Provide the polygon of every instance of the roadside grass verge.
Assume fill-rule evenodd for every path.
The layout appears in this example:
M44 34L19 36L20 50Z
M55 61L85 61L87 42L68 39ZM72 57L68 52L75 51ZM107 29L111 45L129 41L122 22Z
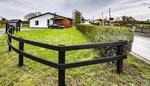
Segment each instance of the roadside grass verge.
M150 65L147 64L131 55L129 55L127 59L124 62L124 70L123 74L119 75L115 72L116 70L115 65L111 63L107 63L101 64L82 67L70 69L69 68L66 72L66 82L67 86L149 86L150 84ZM0 86L5 86L9 85L14 86L57 86L57 73L58 73L56 69L49 67L33 61L25 58L24 66L22 67L18 67L18 54L13 51L12 52L8 52L6 40L7 40L7 36L6 35L0 38ZM16 36L21 37L32 40L45 43L56 45L62 44L67 45L71 45L84 44L88 43L86 39L84 37L79 31L74 28L69 28L71 29L66 29L60 30L56 29L52 30L37 30L23 31L15 34ZM29 53L43 58L48 60L57 62L58 60L57 52L55 51L50 50L37 47L25 44L25 51ZM76 51L66 52L66 60L69 64L69 62L73 62L90 59L94 59L97 55L97 53L92 50L80 50ZM13 45L17 47L18 47L18 43L15 41L13 41Z

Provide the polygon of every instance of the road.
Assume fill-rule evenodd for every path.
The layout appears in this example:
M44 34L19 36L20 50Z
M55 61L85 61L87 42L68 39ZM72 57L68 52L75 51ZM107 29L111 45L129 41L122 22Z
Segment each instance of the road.
M0 30L0 36L4 35L5 31L4 27L3 29L2 27ZM21 31L28 30L38 30L36 29L24 28L22 29L21 30Z
M142 59L148 62L149 64L150 62L150 36L146 36L148 37L144 36L140 35L142 34L138 35L140 34L135 34L134 40L132 48L132 52L140 57L142 57Z

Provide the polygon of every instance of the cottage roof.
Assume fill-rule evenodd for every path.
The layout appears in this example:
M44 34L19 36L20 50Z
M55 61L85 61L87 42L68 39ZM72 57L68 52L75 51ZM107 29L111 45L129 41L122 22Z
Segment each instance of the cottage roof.
M70 20L74 20L71 18L66 17L59 15L58 15L55 13L48 12L43 14L30 18L29 20L39 17L45 15L50 14L56 16L57 16L69 19Z

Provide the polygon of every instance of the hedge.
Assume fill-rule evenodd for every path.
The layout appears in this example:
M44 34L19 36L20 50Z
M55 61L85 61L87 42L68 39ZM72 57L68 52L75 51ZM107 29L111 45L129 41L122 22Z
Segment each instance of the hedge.
M131 47L133 40L134 35L132 30L128 28L124 27L120 27L108 26L103 26L87 25L78 25L77 28L86 38L89 42L95 43L100 42L113 42L121 40L125 40L128 41L128 45L126 46L126 50L128 53L131 49Z
M1 21L0 22L0 28L4 28L5 26L5 22Z
M134 28L135 32L147 33L150 33L150 24L137 24L135 30Z

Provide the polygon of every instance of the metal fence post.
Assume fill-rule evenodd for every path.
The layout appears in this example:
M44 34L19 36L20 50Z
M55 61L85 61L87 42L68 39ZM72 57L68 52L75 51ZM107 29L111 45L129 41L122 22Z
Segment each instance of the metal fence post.
M117 60L117 73L121 74L123 70L123 59L119 60ZM123 55L123 46L117 46L117 55Z
M19 66L23 66L23 54L22 56L19 52ZM20 41L19 42L19 50L23 51L24 49L24 43Z
M65 83L65 69L58 69L58 86L66 86ZM63 51L59 50L59 62L57 63L61 64L65 64L65 51ZM61 45L59 46L63 46L65 45Z

